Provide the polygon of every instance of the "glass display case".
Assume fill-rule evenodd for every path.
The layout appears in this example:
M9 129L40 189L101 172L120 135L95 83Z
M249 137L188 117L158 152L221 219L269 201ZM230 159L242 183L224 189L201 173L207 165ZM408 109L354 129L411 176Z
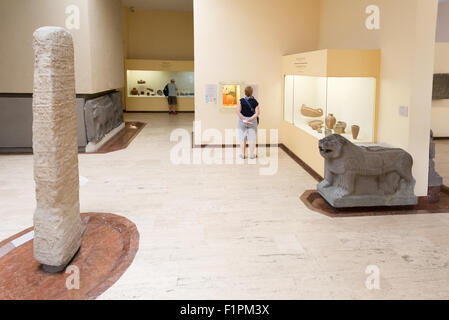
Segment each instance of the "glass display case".
M128 97L141 97L145 98L164 97L163 90L166 85L172 79L176 80L177 92L177 96L182 97L194 97L194 72L178 71L158 71L136 70L127 70L127 93Z
M376 129L378 86L380 70L380 50L343 50L326 49L316 51L306 52L283 57L284 89L284 120L309 134L315 139L320 139L332 134L341 134L352 142L367 143L377 142Z
M376 78L372 77L328 77L289 75L285 76L284 120L318 138L322 138L333 133L341 134L351 141L368 143L374 141L374 121L376 98Z

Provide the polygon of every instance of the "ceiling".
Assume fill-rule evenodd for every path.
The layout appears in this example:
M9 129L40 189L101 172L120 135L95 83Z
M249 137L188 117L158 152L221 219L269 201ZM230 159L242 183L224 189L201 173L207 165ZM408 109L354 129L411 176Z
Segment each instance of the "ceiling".
M193 0L122 0L122 5L129 7L133 7L138 10L144 10L167 11L193 11Z

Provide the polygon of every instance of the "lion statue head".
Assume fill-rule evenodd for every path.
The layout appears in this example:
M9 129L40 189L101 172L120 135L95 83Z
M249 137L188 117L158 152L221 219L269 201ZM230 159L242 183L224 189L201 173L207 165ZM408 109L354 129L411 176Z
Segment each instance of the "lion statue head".
M340 157L342 153L343 146L349 142L347 139L342 136L337 134L333 134L324 138L319 141L319 150L322 157L326 159L334 159Z

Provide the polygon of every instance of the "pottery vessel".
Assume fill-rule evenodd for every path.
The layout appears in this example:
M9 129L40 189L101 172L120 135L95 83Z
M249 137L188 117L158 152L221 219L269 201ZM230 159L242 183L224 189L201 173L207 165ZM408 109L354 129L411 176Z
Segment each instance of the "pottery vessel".
M139 93L137 89L138 88L133 88L131 91L131 95L138 95Z
M336 118L333 116L334 115L330 113L326 118L326 127L330 129L333 129L336 123Z
M227 95L226 98L226 103L224 104L229 105L235 104L234 103L234 96L230 95Z
M319 108L315 108L307 107L304 103L301 107L301 113L303 116L312 117L319 117L323 116L323 109Z
M358 136L360 131L360 127L356 125L352 125L351 128L353 139L357 139Z
M318 130L317 131L321 129L323 125L323 121L321 120L313 120L315 121L311 121L308 123L310 127L314 130Z
M334 127L334 129L335 133L340 134L345 133L345 131L347 124L344 122L338 121Z

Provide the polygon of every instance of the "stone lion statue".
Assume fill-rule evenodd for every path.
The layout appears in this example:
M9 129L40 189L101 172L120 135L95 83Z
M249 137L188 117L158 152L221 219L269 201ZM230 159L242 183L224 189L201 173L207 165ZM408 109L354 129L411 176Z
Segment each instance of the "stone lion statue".
M318 191L329 203L337 207L344 206L359 206L404 205L416 204L417 200L414 194L415 181L412 175L413 160L410 154L400 148L364 147L355 145L341 135L333 134L319 141L319 152L325 160L325 174L324 179L318 186ZM338 201L344 198L344 201Z

